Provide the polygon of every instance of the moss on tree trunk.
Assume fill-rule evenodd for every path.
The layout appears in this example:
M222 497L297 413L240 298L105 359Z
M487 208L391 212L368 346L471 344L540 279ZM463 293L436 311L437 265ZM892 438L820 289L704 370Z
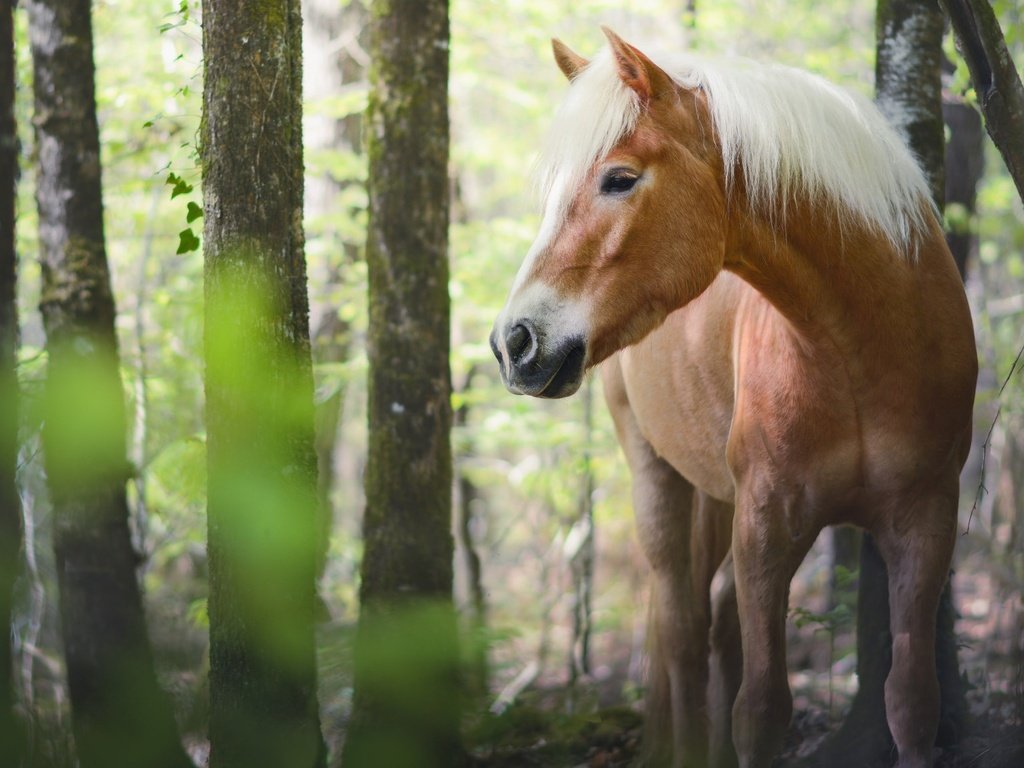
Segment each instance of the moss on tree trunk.
M357 641L354 713L345 749L346 766L396 765L451 766L459 759L455 624L451 601L453 544L451 529L452 478L447 235L449 213L447 92L449 35L448 0L379 0L371 5L371 88L366 135L369 160L369 226L367 248L369 275L369 436L360 619Z
M303 230L303 168L301 126L301 18L298 0L262 0L246 3L210 0L203 5L203 39L205 66L202 147L204 213L206 390L209 489L208 508L211 766L300 768L324 764L325 752L319 728L313 619L315 587L316 466Z
M99 145L94 92L91 14L89 0L31 0L28 4L34 77L36 143L38 159L37 191L42 279L41 310L47 338L48 365L43 438L47 476L54 513L54 537L63 639L78 756L82 766L191 766L178 740L172 712L156 680L135 570L139 560L131 545L125 487L129 471L126 460L124 403L114 322L115 310L105 252Z

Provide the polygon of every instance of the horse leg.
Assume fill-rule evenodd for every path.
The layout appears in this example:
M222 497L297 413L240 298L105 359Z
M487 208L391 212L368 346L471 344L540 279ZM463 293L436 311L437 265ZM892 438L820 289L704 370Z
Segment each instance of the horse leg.
M699 597L694 594L691 535L694 524L695 489L657 454L640 432L628 400L616 358L611 358L602 368L605 394L620 443L631 468L637 537L652 570L652 594L648 636L650 646L643 763L648 765L705 766L707 749L706 693L709 616L710 610L707 590Z
M740 682L742 659L731 552L733 506L698 492L694 528L691 544L695 598L701 600L708 596L710 613L709 674L707 690L708 715L710 730L708 765L714 768L733 768L736 760L732 740L732 707Z
M811 525L794 525L794 521L805 519L793 500L775 498L769 486L760 488L740 487L733 534L733 558L741 632L743 663L742 682L733 707L733 739L740 768L767 768L781 748L792 711L792 696L788 684L785 651L785 619L791 578L817 533Z
M710 636L710 670L708 692L708 706L710 723L709 764L710 768L735 768L737 760L732 738L732 714L734 702L741 683L742 667L742 653L740 627L737 605L735 576L731 552L720 565L711 583L711 604L712 622Z
M702 600L695 595L689 553L694 489L661 460L645 463L641 472L634 467L634 500L639 538L652 570L652 606L649 633L651 638L650 677L646 707L648 726L645 736L645 749L652 764L669 764L673 766L705 766L707 750L706 690L709 616L707 596Z
M936 672L935 649L935 632L938 603L948 575L955 539L957 512L956 492L921 500L907 508L907 516L888 521L881 531L874 532L889 575L890 624L892 639L892 665L885 683L885 700L887 721L898 750L900 768L925 768L932 765L932 755L940 714L940 691Z

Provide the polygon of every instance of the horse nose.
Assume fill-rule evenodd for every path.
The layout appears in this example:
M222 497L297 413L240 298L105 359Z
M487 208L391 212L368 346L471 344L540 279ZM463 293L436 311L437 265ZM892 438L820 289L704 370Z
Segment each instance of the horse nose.
M537 346L533 332L524 324L518 323L507 332L505 340L508 353L512 363L519 366L530 362L537 355Z

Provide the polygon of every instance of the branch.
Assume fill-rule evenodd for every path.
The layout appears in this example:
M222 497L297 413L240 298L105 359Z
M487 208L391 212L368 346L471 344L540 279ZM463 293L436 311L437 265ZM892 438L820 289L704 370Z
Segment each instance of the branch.
M939 0L951 21L959 49L967 64L985 121L986 129L1003 158L1022 200L1024 200L1024 86L1014 64L998 22L988 0Z

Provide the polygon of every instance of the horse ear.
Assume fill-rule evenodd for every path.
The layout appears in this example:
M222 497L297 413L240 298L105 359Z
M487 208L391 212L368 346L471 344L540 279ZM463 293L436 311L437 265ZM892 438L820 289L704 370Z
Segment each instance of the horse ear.
M589 63L589 61L573 51L560 40L553 37L551 42L555 60L558 66L568 80L572 81Z
M671 87L672 79L637 48L626 42L608 27L600 27L608 40L615 60L619 75L624 84L636 92L641 99L641 103L646 104L661 93Z

